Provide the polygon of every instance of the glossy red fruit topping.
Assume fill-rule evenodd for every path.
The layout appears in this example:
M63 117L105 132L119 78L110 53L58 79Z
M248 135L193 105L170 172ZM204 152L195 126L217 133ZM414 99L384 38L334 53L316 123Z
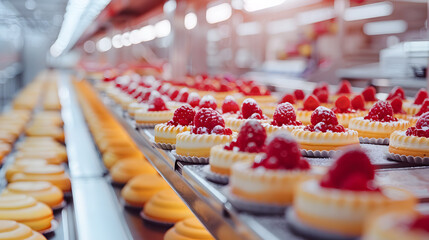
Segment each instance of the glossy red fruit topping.
M320 91L327 91L325 92L329 93L329 88L327 84L328 83L322 82L318 84L313 91L312 94L317 96Z
M189 93L187 92L182 92L181 90L181 94L180 92L178 96L178 101L184 103L186 103L188 101Z
M313 111L314 110L321 105L320 104L319 100L313 95L309 95L305 100L303 104L303 110L309 111Z
M409 225L410 229L421 230L428 232L429 232L429 215L421 215L414 219L414 221Z
M194 126L192 129L192 133L197 134L219 134L228 135L232 134L231 130L229 129L225 129L225 124L224 120L220 114L216 111L210 108L202 108L195 114L194 121Z
M406 134L407 136L411 136L424 137L429 138L429 112L428 112L426 113L425 113L418 119L416 123L416 127L411 127L407 129Z
M429 112L429 99L426 99L422 104L422 105L419 111L415 116L420 116L424 114L425 113Z
M398 97L396 97L392 99L390 103L392 107L394 115L395 114L405 114L405 112L402 108L403 103L402 100Z
M249 95L261 95L262 93L261 89L259 89L261 88L257 86L253 86L253 88L252 86L249 92Z
M244 101L241 108L241 113L240 117L244 119L265 119L265 117L263 114L261 109L255 100L250 98L248 98L244 100Z
M351 103L352 109L357 110L363 111L366 110L365 107L365 102L364 98L362 94L355 96L351 101Z
M195 107L199 106L200 100L201 100L199 95L197 93L193 92L190 94L189 95L187 103L189 104L193 107Z
M424 88L420 89L416 95L415 99L414 104L419 105L421 105L425 99L429 98L428 92L424 89L422 89Z
M351 108L351 103L350 99L346 96L342 95L344 96L340 96L335 102L335 107L332 109L334 113L349 113L356 112L352 109Z
M239 106L237 102L236 102L232 96L227 96L224 101L222 105L222 113L237 113L239 110Z
M257 120L252 119L245 122L241 127L237 139L224 147L227 150L234 150L234 148L238 148L239 151L246 152L255 153L260 152L264 149L266 137L267 137L265 129Z
M405 100L405 94L403 88L399 87L394 87L389 94L386 100L390 100L396 97L400 97L398 98Z
M393 117L393 109L390 103L386 101L378 101L373 105L369 111L368 115L363 118L372 121L387 122L398 121L397 118Z
M334 164L330 169L326 175L322 179L320 185L325 188L331 188L354 191L381 191L374 183L375 171L374 167L371 163L369 157L360 149L353 149L345 152L338 158Z
M169 96L171 100L175 100L179 94L179 90L175 89L169 91Z
M294 169L299 170L306 170L310 169L310 165L308 164L307 160L302 157L301 154L298 143L288 134L283 132L274 134L268 141L264 156L254 162L252 168L263 167L267 169L277 169L290 170Z
M282 99L281 99L279 103L283 103L287 102L293 104L295 103L295 98L293 94L285 94Z
M314 125L319 124L317 123L323 122L330 125L338 125L338 120L334 112L326 107L320 106L318 108L314 110L311 116L311 124Z
M420 116L416 123L416 128L423 129L429 129L429 112L424 113L422 116Z
M149 106L148 111L164 111L169 110L166 106L166 105L162 97L151 97L150 101L149 102Z
M300 100L304 100L305 96L305 93L301 90L299 89L294 91L294 95L295 99Z
M199 103L199 107L202 108L211 108L215 110L217 109L217 106L216 101L213 96L209 95L206 95L202 97Z
M377 101L376 94L376 90L373 86L369 86L363 90L362 93L363 96L365 101L370 101L368 102Z
M282 103L278 105L275 111L273 116L273 120L270 125L279 126L288 125L292 125L297 126L302 124L301 122L296 120L296 115L295 111L293 107L290 103L286 102L287 103Z
M319 102L323 103L327 103L328 101L329 95L328 97L328 92L329 91L321 90L316 94L317 99L318 97Z
M173 118L166 124L169 125L179 126L178 125L184 126L193 125L193 123L194 117L196 112L195 111L190 105L186 104L187 105L184 105L175 110Z
M351 94L352 92L351 85L349 81L343 80L340 85L339 90L338 88L337 94Z

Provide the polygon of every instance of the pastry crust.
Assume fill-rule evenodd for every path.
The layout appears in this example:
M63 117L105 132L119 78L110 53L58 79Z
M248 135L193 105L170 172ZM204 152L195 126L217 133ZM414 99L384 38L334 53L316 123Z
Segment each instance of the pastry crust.
M267 136L268 136L278 131L284 131L291 132L296 129L300 129L304 127L301 125L296 126L294 125L282 125L281 127L272 125L269 123L265 123L261 125L265 128Z
M131 159L129 160L125 160L117 162L110 170L110 174L113 181L117 183L126 183L132 178L138 175L143 174L154 174L154 175L158 172L153 168L151 164L144 160L135 160Z
M1 196L16 194L24 194L30 196L52 208L53 207L57 206L63 202L63 194L61 190L57 187L48 182L40 181L29 182L16 182L8 184L7 188L1 193Z
M22 181L47 181L60 188L64 192L71 192L71 183L68 174L64 172L64 168L62 166L54 165L44 165L42 166L34 166L30 168L25 168L22 173L18 173L14 174L11 178L11 182Z
M296 112L297 120L301 121L303 125L307 125L311 124L311 115L313 112L314 111L301 110L297 110Z
M358 117L364 116L365 112L359 112L361 111L354 113L335 113L335 114L337 117L339 124L344 126L346 129L349 125L349 123L351 119Z
M399 119L398 121L394 122L383 122L373 121L367 120L362 117L358 117L360 118L355 118L350 120L349 125L349 129L355 130L359 133L359 137L374 138L389 138L391 133L397 130L406 130L410 125L409 121Z
M191 217L193 218L188 218L175 224L175 226L167 231L164 237L164 240L188 240L192 239L209 240L215 240L196 217Z
M230 143L237 134L235 133L228 135L206 134L192 134L188 131L185 132L179 133L176 137L176 154L184 156L206 157L210 157L210 150L213 146L223 144Z
M419 112L420 108L421 110L422 105L417 105L410 102L406 103L404 103L403 106L404 111L409 115L414 115Z
M292 131L292 134L300 145L301 149L310 150L314 151L317 150L321 151L326 150L338 150L339 148L351 145L359 144L358 132L351 130L346 130L346 132L338 132L340 133L332 132L313 132L302 129L296 129Z
M125 186L122 190L121 193L122 198L130 205L138 207L143 207L146 202L154 195L160 191L164 190L169 188L169 186L162 177L158 175L150 174L141 174L131 179Z
M154 136L155 142L162 143L175 144L176 142L176 138L177 134L182 133L180 132L190 131L190 127L188 126L171 126L164 123L160 124L156 124L154 131Z
M0 238L6 240L39 240L46 240L46 238L41 234L33 230L29 227L23 224L10 220L0 220Z
M248 119L229 118L228 118L226 118L225 121L225 127L229 128L234 131L239 132L241 126L244 122L248 120ZM269 120L256 120L262 124L264 123L268 123L271 121Z
M277 103L278 101L278 100L275 96L269 95L262 95L264 96L256 95L247 95L239 99L239 103L242 104L245 99L250 98L254 99L258 104L259 105L270 104Z
M396 131L391 134L390 139L389 148L389 152L396 154L408 156L429 157L429 138L424 137L410 136L405 135L405 131Z
M210 167L211 171L220 174L226 175L230 175L232 165L238 162L252 162L257 155L257 153L251 153L236 151L225 150L223 145L217 145L212 147L210 151Z
M174 113L175 112L171 110L161 111L148 111L145 109L140 109L135 111L135 120L137 124L155 124L164 123L168 121L173 117Z

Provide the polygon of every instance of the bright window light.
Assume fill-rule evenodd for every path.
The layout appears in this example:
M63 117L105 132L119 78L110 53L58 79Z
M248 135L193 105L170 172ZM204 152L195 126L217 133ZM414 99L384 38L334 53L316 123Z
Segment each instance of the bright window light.
M135 30L131 31L129 38L132 45L133 44L139 44L141 42L140 37L140 31L138 30Z
M258 22L246 22L248 23L243 23L238 25L236 30L238 35L242 36L255 35L261 33L262 29L262 27L260 23Z
M366 23L363 27L364 33L367 35L375 35L392 34L396 34L405 32L407 29L407 23L403 20L391 20L389 21L382 21Z
M280 33L289 32L293 31L297 29L297 25L295 20L293 19L282 19L284 20L273 21L268 23L267 26L267 32L270 34L276 34Z
M130 37L130 33L128 32L124 32L126 33L123 33L121 37L121 41L123 45L123 46L127 47L125 46L130 46L131 44Z
M122 48L123 46L121 39L121 34L116 34L118 35L113 36L112 41L112 46L115 48Z
M335 17L335 12L333 8L327 7L329 8L322 8L299 13L298 16L299 23L302 25L311 24L324 21L331 19Z
M208 23L212 24L224 21L230 18L232 14L232 12L231 5L227 3L224 3L208 8L206 12L206 19Z
M186 13L184 20L184 25L186 29L190 30L196 27L197 23L197 17L195 13L191 12L187 14Z
M378 2L380 3L369 4L361 6L353 7L349 8L345 10L344 19L347 21L351 21L367 19L379 17L388 16L392 14L393 10L393 4L390 2Z
M252 12L262 10L268 8L269 8L283 4L287 0L244 0L244 9L249 12Z
M153 25L147 25L149 26L145 26L140 29L140 37L141 41L145 42L150 41L154 39L155 39L156 35L155 28Z
M160 38L168 36L170 34L171 28L170 22L167 20L163 20L155 24L155 27L156 37Z
M111 49L112 46L111 41L109 37L104 37L98 41L96 45L97 50L100 52L105 52Z

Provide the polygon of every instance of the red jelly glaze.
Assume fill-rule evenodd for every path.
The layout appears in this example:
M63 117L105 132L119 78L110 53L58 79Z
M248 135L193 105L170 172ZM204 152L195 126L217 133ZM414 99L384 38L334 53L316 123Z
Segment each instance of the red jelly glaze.
M305 100L303 104L303 108L299 109L302 110L309 111L313 111L318 107L320 106L320 103L318 99L313 95L309 95Z
M295 99L300 100L304 100L305 96L305 93L301 90L297 89L299 90L296 90L294 91L294 95Z
M225 146L224 149L228 150L232 150L236 147L242 152L258 153L264 151L266 137L267 137L265 129L257 120L252 119L247 121L241 126L240 131L236 140Z
M365 101L374 102L372 101L377 101L376 94L376 90L373 86L369 86L363 90L362 93L363 96Z
M403 99L398 98L400 97L396 97L392 99L390 103L392 107L394 115L395 114L405 114L405 112L402 108L403 103L402 100Z
M172 125L176 126L180 125L185 126L193 125L193 121L196 113L195 111L190 105L186 104L187 105L184 105L175 110L173 118L166 124L168 125Z
M335 107L331 110L335 113L352 113L357 112L351 108L351 103L350 99L346 96L342 95L344 96L340 96L335 102Z
M239 117L241 119L264 119L266 118L263 114L261 109L254 99L248 98L249 99L245 99L242 105L241 109L241 113Z
M418 113L417 112L415 116L421 116L425 113L429 112L429 99L426 99L422 104L422 105Z
M365 101L363 95L360 94L360 95L355 96L351 101L351 103L352 109L362 111L366 110L365 107Z
M421 230L425 231L429 233L429 215L421 215L414 219L414 221L410 224L409 228L415 230Z
M149 105L148 111L165 111L169 110L166 106L165 102L164 101L161 97L156 97L150 100Z
M289 103L294 104L296 100L295 101L295 96L292 94L285 94L280 101L279 104L282 103L288 102Z
M210 108L202 108L195 114L194 121L194 126L191 131L191 133L198 134L213 134L226 135L230 135L232 134L232 130L228 128L225 128L225 124L224 120L220 114L216 111Z
M273 116L273 120L270 124L276 126L291 125L298 126L303 124L301 122L296 120L296 115L295 111L293 107L290 103L286 102L287 103L282 103L278 105L275 111Z
M349 81L345 80L343 80L343 82L342 80L339 88L337 92L338 96L340 94L351 94L352 92L351 85Z
M390 100L396 97L398 97L404 100L405 100L405 94L403 88L399 87L394 87L389 94L386 100Z
M422 89L424 88L420 89L416 95L415 99L414 104L419 105L421 105L424 101L425 99L429 98L428 92L424 89Z
M368 115L363 118L371 121L388 122L398 121L398 119L394 117L393 116L393 109L390 103L386 101L377 101L372 107L369 111Z

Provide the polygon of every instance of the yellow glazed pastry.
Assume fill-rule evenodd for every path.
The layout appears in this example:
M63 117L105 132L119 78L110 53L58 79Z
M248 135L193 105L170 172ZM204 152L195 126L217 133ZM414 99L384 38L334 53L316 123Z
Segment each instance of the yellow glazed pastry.
M43 203L37 201L33 198L29 196L25 195L11 195L7 196L0 196L0 220L14 220L18 222L26 225L36 231L42 231L51 228L51 221L53 218L53 212L48 206Z
M21 173L17 173L12 176L11 182L24 181L47 181L60 188L63 192L67 192L71 191L71 183L68 174L64 172L64 167L57 165L46 165L44 166L33 166L29 168L25 168Z
M192 212L189 209L176 193L171 189L165 189L155 194L145 205L143 209L143 213L149 218L159 221L173 223L175 223L189 217L193 216Z
M25 168L30 167L37 166L41 166L48 165L48 164L47 160L43 159L22 159L18 160L15 160L11 165L7 166L5 176L6 180L10 182L12 177L14 174L22 172Z
M161 191L170 187L163 178L158 175L150 174L142 174L132 178L125 186L121 191L121 195L127 204L138 207L143 207L146 202L154 195L160 191Z
M169 229L164 236L164 240L196 240L194 239L201 240L213 240L215 239L207 230L196 217L190 217L192 218L188 218L176 223L175 226Z
M41 234L33 230L29 227L25 225L12 220L0 220L0 240L46 240L46 238Z
M225 126L232 129L234 131L239 131L240 127L246 120L251 119L255 119L259 121L261 122L259 123L268 123L269 121L267 117L263 114L262 110L254 99L248 98L243 101L240 112L237 118L233 118L231 117L226 119L225 122Z
M153 168L151 164L144 160L123 160L125 161L120 161L113 166L110 170L110 174L112 178L113 181L117 183L126 183L132 178L138 175L143 174L156 174L156 170Z
M7 187L0 195L23 194L30 196L43 203L44 203L50 207L55 207L59 205L63 202L63 192L57 187L53 185L49 182L40 181L36 181L32 182L31 181L27 182L18 182L10 183Z
M170 109L168 109L165 103L160 94L154 94L152 93L147 106L142 107L142 108L135 111L135 120L138 125L153 125L166 122L170 120L173 117L174 111Z

